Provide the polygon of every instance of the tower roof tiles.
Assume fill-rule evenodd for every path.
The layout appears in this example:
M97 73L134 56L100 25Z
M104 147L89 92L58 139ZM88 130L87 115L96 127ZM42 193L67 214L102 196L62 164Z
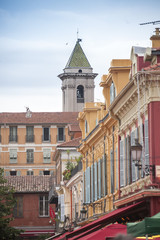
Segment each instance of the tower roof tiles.
M82 48L79 42L82 40L78 39L71 55L65 68L91 68L91 66L85 54L84 53Z

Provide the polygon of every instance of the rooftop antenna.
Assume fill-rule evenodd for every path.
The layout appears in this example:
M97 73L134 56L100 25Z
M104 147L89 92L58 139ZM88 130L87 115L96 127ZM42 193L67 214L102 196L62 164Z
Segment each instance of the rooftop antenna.
M156 21L149 22L141 23L138 25L142 25L153 24L153 25L160 24L160 20Z

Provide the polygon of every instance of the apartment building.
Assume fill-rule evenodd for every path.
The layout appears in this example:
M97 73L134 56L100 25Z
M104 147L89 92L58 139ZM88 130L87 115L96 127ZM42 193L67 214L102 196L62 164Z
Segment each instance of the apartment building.
M68 141L80 132L77 120L78 112L31 112L28 108L27 111L23 113L0 113L0 167L4 168L4 172L5 176L14 176L37 175L50 175L54 173L55 169L55 163L53 160L53 155L55 151L56 146L61 143Z

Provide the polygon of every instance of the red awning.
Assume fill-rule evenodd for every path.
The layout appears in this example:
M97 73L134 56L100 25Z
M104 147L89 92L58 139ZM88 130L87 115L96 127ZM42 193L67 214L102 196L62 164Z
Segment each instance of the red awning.
M114 238L117 234L121 233L122 234L127 234L127 227L126 225L118 224L114 224L110 225L95 232L79 239L84 240L96 240L98 239L105 240L107 236L109 238Z
M142 201L135 204L130 205L126 207L120 208L113 211L98 219L76 230L67 234L66 234L65 238L68 239L75 239L79 237L81 234L81 237L83 237L93 232L97 231L102 228L109 224L116 222L118 218L122 216L123 217L125 213L126 213L130 210L138 209L136 208L145 203Z

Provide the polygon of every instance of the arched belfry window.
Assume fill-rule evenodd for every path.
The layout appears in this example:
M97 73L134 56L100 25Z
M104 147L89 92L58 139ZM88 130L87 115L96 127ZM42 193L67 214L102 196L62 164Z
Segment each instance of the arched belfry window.
M110 86L110 105L112 103L116 96L116 91L115 86L113 82L113 80Z
M80 84L77 88L77 103L84 103L84 87L81 85Z

